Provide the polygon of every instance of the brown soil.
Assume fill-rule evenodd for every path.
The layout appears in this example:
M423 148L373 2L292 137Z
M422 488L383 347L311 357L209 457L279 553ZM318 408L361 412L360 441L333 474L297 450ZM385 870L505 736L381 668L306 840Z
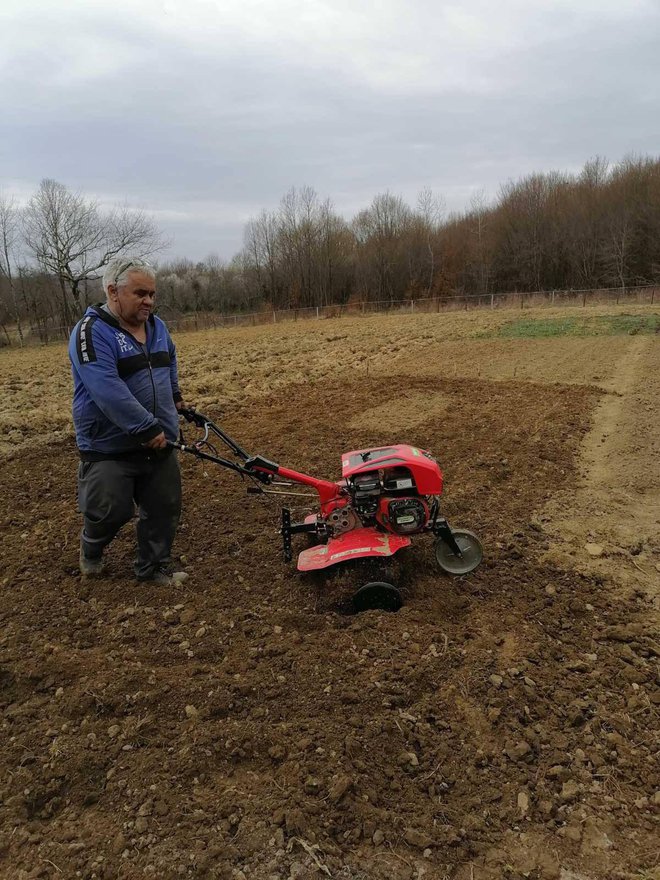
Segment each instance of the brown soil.
M656 606L660 597L660 419L658 411L660 396L660 344L656 338L636 336L615 360L616 368L606 385L608 391L595 410L592 429L585 439L581 453L581 473L576 485L571 491L558 494L550 503L542 518L554 538L548 558L590 573L614 577L627 596L636 590L644 591Z
M356 374L355 362L322 376L312 364L306 383L265 394L267 369L263 362L255 372L264 381L242 400L200 373L189 385L225 399L224 427L250 449L319 475L338 477L341 451L393 439L432 449L442 462L446 478L445 510L452 523L476 530L487 549L484 565L468 578L452 579L438 575L430 540L421 538L397 559L408 596L402 612L341 614L342 584L306 579L280 560L277 506L246 495L239 479L210 465L184 460L185 512L176 547L193 576L180 590L136 584L129 576L134 539L127 528L110 550L108 578L84 583L77 573L76 455L70 438L52 444L47 455L24 447L3 465L0 673L3 749L0 755L0 876L4 878L199 878L393 880L496 878L651 878L658 867L657 658L660 652L645 591L619 588L615 568L577 571L574 558L559 552L561 534L550 508L561 499L578 498L588 467L592 419L610 397L591 386L453 376L440 361L433 381L426 377L374 369ZM640 565L652 573L654 546L646 543ZM270 369L282 376L283 361L270 360Z

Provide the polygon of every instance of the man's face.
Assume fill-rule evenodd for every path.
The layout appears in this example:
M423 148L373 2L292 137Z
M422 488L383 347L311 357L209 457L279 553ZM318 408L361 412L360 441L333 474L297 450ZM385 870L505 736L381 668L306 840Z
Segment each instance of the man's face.
M146 323L154 306L155 290L155 280L141 271L129 272L121 286L109 285L109 292L116 309L123 320L130 324Z

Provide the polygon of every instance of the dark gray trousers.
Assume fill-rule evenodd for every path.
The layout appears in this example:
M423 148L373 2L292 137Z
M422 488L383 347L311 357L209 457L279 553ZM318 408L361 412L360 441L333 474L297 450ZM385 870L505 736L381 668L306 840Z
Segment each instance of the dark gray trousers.
M137 535L138 550L134 571L138 578L150 578L160 565L169 563L171 549L181 511L181 481L178 459L174 452L163 457L153 455L143 460L108 460L80 463L78 474L78 502L84 518L80 549L88 559L99 559L104 549L113 539L121 527L133 517L135 504L138 510Z

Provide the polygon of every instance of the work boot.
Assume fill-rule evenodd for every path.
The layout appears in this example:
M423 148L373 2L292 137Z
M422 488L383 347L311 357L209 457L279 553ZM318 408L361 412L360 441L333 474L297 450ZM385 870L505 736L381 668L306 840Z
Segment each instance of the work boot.
M83 578L94 578L101 577L105 571L105 565L102 557L94 558L89 558L85 556L82 548L81 547L79 557L79 569Z
M138 581L154 583L160 586L179 586L188 579L189 575L186 571L177 570L170 564L162 564L148 577L139 577Z

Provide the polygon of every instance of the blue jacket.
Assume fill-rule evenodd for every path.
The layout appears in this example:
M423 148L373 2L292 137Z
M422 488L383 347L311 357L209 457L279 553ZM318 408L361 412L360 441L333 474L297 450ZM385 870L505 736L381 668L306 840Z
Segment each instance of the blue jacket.
M77 444L83 459L113 458L143 449L142 445L163 431L168 441L178 440L178 415L175 403L182 399L178 383L176 349L163 320L151 315L146 325L147 338L145 346L140 343L110 314L98 306L90 306L71 334L69 349L74 384L73 413Z

